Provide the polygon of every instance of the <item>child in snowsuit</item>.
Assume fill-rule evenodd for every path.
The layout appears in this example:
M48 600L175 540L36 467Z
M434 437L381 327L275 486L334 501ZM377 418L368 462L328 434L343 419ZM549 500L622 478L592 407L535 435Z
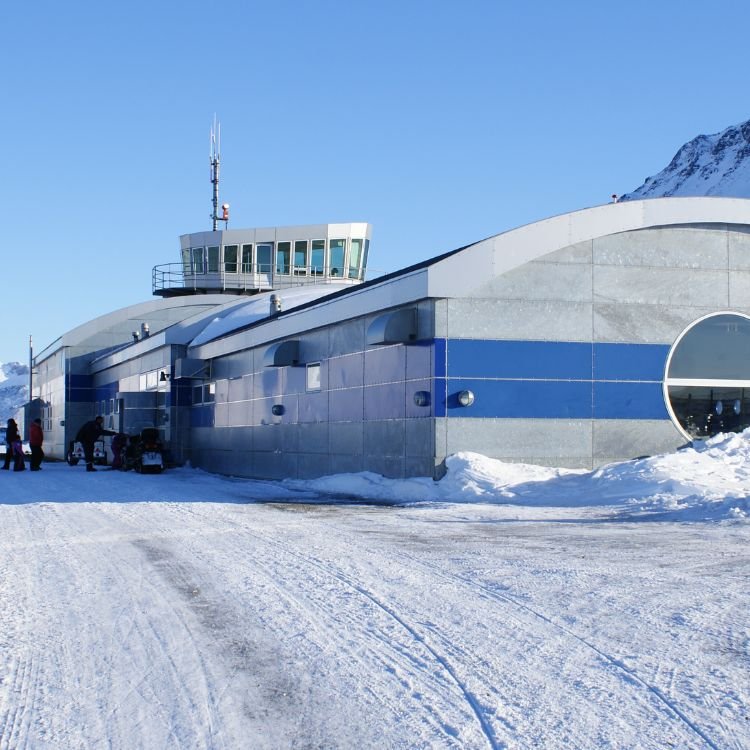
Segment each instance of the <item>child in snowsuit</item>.
M25 465L23 447L20 435L18 435L12 445L13 451L14 471L22 471L26 469Z

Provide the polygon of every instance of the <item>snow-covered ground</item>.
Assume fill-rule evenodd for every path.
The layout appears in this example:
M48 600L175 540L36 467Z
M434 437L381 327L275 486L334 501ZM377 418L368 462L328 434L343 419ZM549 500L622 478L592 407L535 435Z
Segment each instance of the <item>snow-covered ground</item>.
M149 476L47 463L41 473L0 473L0 748L121 748L737 748L750 748L750 434L716 438L698 449L583 473L504 464L470 453L453 456L443 481L390 481L368 474L280 484L221 478L187 468Z

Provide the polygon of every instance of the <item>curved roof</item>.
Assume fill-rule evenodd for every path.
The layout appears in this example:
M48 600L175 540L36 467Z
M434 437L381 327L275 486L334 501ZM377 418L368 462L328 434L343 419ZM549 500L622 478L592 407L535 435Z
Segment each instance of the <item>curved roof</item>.
M429 274L427 296L434 297L462 296L481 285L487 279L507 272L526 263L563 248L600 237L624 232L669 225L728 224L750 225L750 200L737 198L701 197L663 198L613 203L564 214L530 224L493 236L447 256L428 266Z

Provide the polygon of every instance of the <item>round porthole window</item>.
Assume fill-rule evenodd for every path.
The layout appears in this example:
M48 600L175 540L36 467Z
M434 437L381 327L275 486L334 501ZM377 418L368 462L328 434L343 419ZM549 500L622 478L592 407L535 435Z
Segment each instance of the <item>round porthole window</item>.
M672 420L688 440L707 438L721 432L739 432L750 426L750 317L740 313L722 312L706 316L694 322L675 341L667 360L664 384L665 401Z

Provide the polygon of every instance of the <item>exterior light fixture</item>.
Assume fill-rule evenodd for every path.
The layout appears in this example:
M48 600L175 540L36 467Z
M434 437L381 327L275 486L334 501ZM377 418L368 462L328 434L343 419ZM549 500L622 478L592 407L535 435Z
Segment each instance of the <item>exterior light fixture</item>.
M475 399L474 393L470 390L463 390L458 393L457 398L458 402L461 406L466 407L470 406L474 403Z
M159 377L160 382L165 382L170 380L171 376L166 371L162 371L160 374L160 379Z
M285 412L285 407L281 404L274 404L271 409L272 414L275 416L282 416Z
M425 407L430 405L430 392L421 390L414 393L414 402L417 406L421 407Z

